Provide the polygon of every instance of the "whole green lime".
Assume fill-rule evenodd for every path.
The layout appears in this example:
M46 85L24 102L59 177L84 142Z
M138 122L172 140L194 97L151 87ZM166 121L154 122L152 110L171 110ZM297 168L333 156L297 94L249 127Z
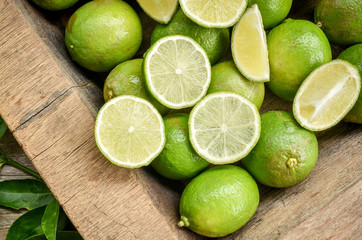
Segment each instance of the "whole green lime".
M150 102L160 113L162 115L166 114L169 110L169 109L161 104L156 100L147 92L144 78L142 68L143 59L133 59L124 62L118 65L110 72L105 81L103 91L103 95L106 102L115 97L122 95L131 95L135 96L140 97Z
M299 20L287 19L281 24L272 29L267 36L267 41L269 54L270 72L270 81L266 84L274 94L288 101L292 101L299 87L305 78L316 68L324 63L329 62L332 58L331 48L328 41L323 31L310 21L304 20Z
M352 46L343 51L337 58L345 60L356 66L362 79L362 43L360 43ZM345 121L357 123L362 124L362 92L361 92L357 101L354 106L345 117L344 119Z
M249 7L253 5L253 4L257 4L259 9L262 16L264 27L265 29L269 29L277 25L286 18L291 8L292 4L292 0L248 0L248 5Z
M259 203L259 191L256 183L247 171L239 167L231 165L224 165L209 169L194 178L186 187L182 194L180 202L180 212L181 218L178 224L181 228L184 226L201 235L209 237L222 237L234 232L248 222L255 212Z
M207 54L209 58L211 64L213 64L222 57L226 54L230 42L229 31L227 28L206 28L196 24L192 21L185 15L181 9L179 9L171 21L167 25L162 24L158 24L154 30L151 37L151 42L152 44L161 38L171 35L182 35L187 36L192 38L202 46Z
M209 166L209 163L198 155L192 147L189 139L188 130L188 124L189 114L176 113L175 114L171 114L164 117L164 121L166 138L166 144L163 150L160 154L150 165L162 176L175 180L184 180L195 176Z
M94 0L80 7L70 18L65 31L65 42L72 59L82 66L92 71L101 72L109 71L120 63L133 57L139 48L142 40L142 28L140 20L135 11L126 3L120 0Z
M332 43L342 46L354 44L362 42L362 5L361 0L320 0L317 5L315 9L314 18L316 24L323 30L330 41Z
M278 187L280 188L293 186L307 177L314 168L318 158L318 143L314 133L301 127L296 121L291 113L280 111L270 111L261 115L261 133L259 141L249 155L242 160L242 163L248 171L256 180L265 185L272 187Z
M253 82L248 80L241 74L232 60L216 63L212 68L211 81L208 89L208 93L218 92L223 91L227 91L235 93L240 95L246 98L252 102L259 110L263 102L265 90L264 83L260 82Z
M46 9L52 11L63 10L73 6L74 4L78 2L78 0L32 0L35 4L44 9Z

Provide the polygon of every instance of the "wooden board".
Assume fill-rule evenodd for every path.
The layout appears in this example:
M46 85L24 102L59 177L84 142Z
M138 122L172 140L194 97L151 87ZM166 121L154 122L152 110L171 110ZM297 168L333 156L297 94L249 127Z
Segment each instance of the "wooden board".
M101 88L106 75L90 73L72 62L67 53L63 42L65 25L69 16L82 2L73 8L66 11L51 13L41 10L24 0L0 0L0 114L5 120L16 139L63 207L74 224L85 239L204 239L185 229L178 229L178 203L183 187L181 183L160 178L150 167L131 171L110 164L98 151L93 138L94 119L99 108L103 103ZM362 210L361 201L361 146L362 129L359 124L341 123L332 129L318 134L320 154L316 168L306 180L296 186L286 189L277 189L260 186L261 196L260 206L251 221L238 231L224 239L346 239L357 238L362 234L361 221ZM280 100L268 91L261 112L272 110L291 110L291 104ZM306 5L305 1L294 1L295 17L311 18L313 6L311 1L301 10L300 6ZM150 26L145 31L146 38L140 50L139 55L143 53L149 45L149 35L155 23L139 10L142 21Z

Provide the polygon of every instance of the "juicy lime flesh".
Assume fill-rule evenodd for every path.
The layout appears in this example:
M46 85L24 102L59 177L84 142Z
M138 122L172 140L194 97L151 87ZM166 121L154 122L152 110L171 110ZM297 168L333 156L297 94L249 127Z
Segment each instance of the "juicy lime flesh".
M247 2L244 0L210 0L206 1L200 0L181 0L180 3L186 15L187 15L196 22L207 27L229 27L236 23L240 16L244 12Z
M164 121L166 138L166 144L163 150L160 154L150 165L160 174L165 177L176 180L182 180L187 179L196 175L210 165L209 163L198 155L193 148L189 140L188 127L189 114L176 113L174 114L170 114L164 117Z
M192 106L205 94L210 81L210 64L205 52L201 48L196 48L195 43L192 39L178 38L174 38L170 37L171 39L165 41L154 50L149 53L150 57L146 56L147 59L145 68L149 79L147 82L149 88L155 97L163 104L171 108L183 108Z
M159 22L163 23L167 23L171 18L176 9L178 2L177 0L137 0L137 1L144 11L154 19Z
M252 217L255 212L259 202L259 193L257 185L252 177L243 169L236 166L225 165L212 168L202 173L193 179L186 187L182 195L180 203L180 208L181 220L189 223L189 228L193 231L201 235L211 237L219 237L227 235L237 230L241 227Z
M96 137L98 145L100 149L106 157L114 163L119 165L132 166L147 165L152 158L156 157L157 152L160 152L160 148L164 141L163 131L164 127L161 118L156 110L144 101L134 100L136 98L123 97L119 97L110 101L105 105L105 109L100 111L101 113L97 118ZM123 100L116 100L121 98Z
M269 81L269 65L265 31L264 30L260 13L255 4L253 7L249 8L244 14L237 25L236 25L233 33L232 48L234 61L243 74L245 76L252 80Z
M307 177L314 168L318 158L318 143L314 133L303 128L298 124L291 113L280 111L271 111L261 114L261 132L259 141L249 155L242 160L242 163L248 171L256 180L265 185L273 187L289 187L298 183Z
M207 54L212 65L218 60L225 55L228 49L230 40L229 35L229 30L226 28L209 28L203 27L190 20L183 12L180 8L172 19L167 25L163 24L158 24L152 34L151 39L151 45L163 37L174 35L180 35L187 36L191 38L201 45Z
M236 99L235 94L230 94L209 98L202 103L202 107L195 108L190 115L193 115L191 133L196 142L193 145L198 153L210 162L216 164L234 162L240 159L248 153L254 145L259 135L259 116L254 105L244 98L241 97ZM244 101L240 101L240 98L244 99ZM216 96L218 93L212 94Z
M351 69L343 63L339 65L336 61L331 64L326 64L312 73L305 82L301 88L298 98L298 106L300 117L306 121L310 126L325 126L340 120L341 116L344 116L356 99L355 95L359 94L360 84L360 78L358 78L359 82L355 80L358 76L357 70Z
M264 99L265 91L264 83L260 82L254 82L250 81L243 76L237 68L233 61L229 60L215 64L212 68L211 80L210 85L208 89L208 93L220 92L225 91L232 92L240 95L246 98L254 104L259 110L262 105Z
M142 67L143 59L133 59L124 62L118 65L110 72L105 81L103 90L104 100L107 101L115 97L123 95L130 95L139 97L144 99L150 102L160 113L162 115L166 114L170 110L159 103L147 92L145 84L145 80L143 74Z

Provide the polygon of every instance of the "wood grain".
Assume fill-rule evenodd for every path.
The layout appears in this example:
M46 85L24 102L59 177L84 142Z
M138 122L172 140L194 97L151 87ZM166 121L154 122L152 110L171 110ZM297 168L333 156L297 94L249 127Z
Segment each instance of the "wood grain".
M178 202L183 189L182 183L165 179L159 176L149 167L131 171L111 165L100 153L95 145L93 135L94 118L103 101L101 88L106 74L95 74L83 69L70 60L63 43L64 27L70 15L82 2L70 10L53 13L42 11L27 1L19 0L1 0L0 6L0 114L5 120L14 136L63 207L74 224L85 239L204 239L186 229L178 229ZM241 230L223 239L357 239L361 234L361 151L362 127L356 124L340 123L337 127L317 134L319 145L319 158L316 168L306 180L296 186L285 189L275 189L260 185L261 199L260 205L254 217ZM291 104L276 97L267 90L265 99L261 112L272 110L282 110L291 111ZM291 16L312 19L313 1L294 1ZM145 39L138 54L139 57L149 47L149 36L155 23L137 8L137 3L131 3L140 14L142 22L150 27L144 30Z

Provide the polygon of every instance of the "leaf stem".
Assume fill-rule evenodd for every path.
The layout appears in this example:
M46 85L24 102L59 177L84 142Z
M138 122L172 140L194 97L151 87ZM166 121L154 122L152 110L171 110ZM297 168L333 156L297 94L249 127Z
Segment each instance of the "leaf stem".
M5 164L10 165L32 176L40 180L42 180L41 176L37 173L30 169L16 162L9 157L0 149L0 167Z

